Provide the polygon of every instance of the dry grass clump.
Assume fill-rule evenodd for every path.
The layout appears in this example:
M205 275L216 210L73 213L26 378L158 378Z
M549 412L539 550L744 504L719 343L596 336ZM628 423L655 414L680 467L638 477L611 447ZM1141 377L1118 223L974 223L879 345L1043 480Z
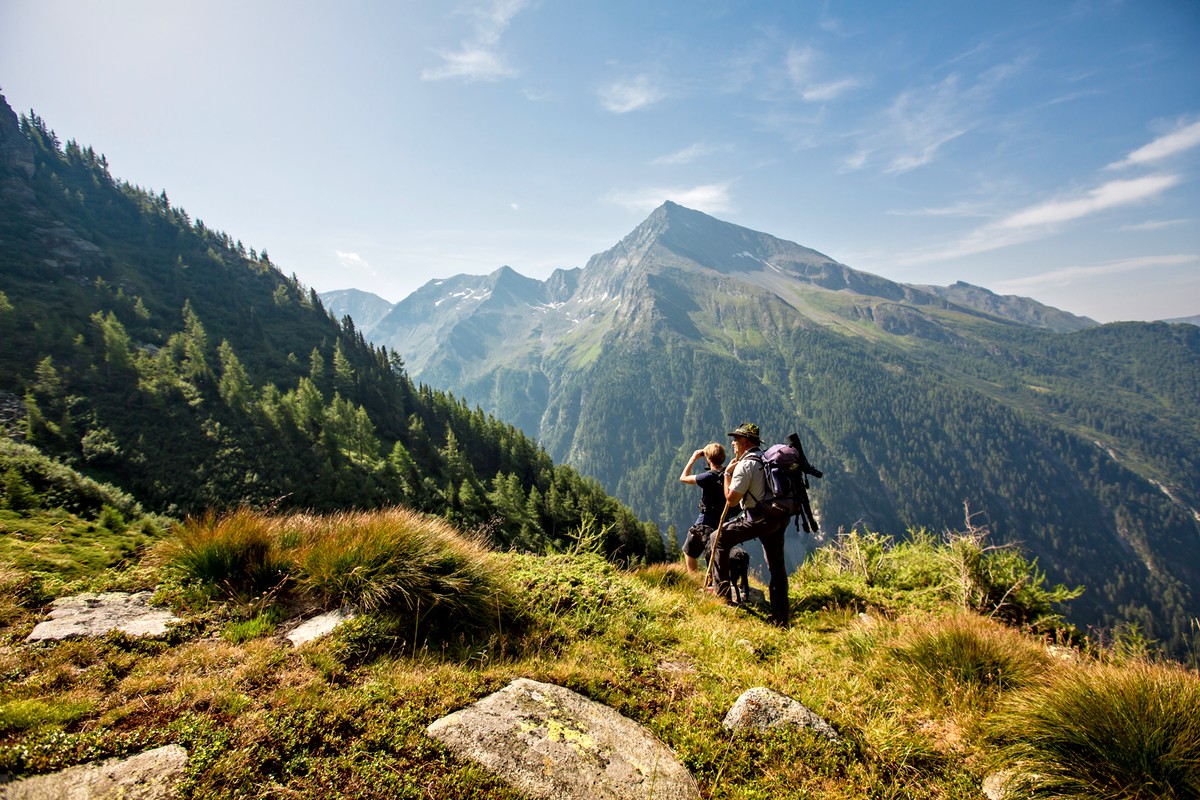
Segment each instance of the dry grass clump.
M991 727L1006 769L1015 773L1005 787L1011 799L1047 797L1110 800L1121 798L1200 798L1200 676L1175 664L1142 663L1122 665L1083 664L1062 668L1037 685L1013 696L996 716Z
M402 508L321 515L306 514L272 515L247 509L190 520L178 527L163 549L164 560L185 582L207 586L213 593L243 600L266 594L289 593L329 607L350 606L362 611L459 620L468 627L484 627L509 612L511 605L505 574L495 555L482 542L466 536L440 520Z
M916 694L930 704L944 704L952 708L986 708L1004 692L1028 686L1049 668L1050 659L1045 649L1013 629L974 614L963 612L945 618L927 617L919 619L890 649L896 663L908 677Z

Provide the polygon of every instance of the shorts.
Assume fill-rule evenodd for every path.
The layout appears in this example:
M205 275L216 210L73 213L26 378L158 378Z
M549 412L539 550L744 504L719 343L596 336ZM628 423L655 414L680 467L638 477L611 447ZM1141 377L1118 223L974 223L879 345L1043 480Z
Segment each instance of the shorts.
M697 559L708 550L710 538L715 529L710 526L702 524L696 524L689 529L683 546L683 553L689 557Z

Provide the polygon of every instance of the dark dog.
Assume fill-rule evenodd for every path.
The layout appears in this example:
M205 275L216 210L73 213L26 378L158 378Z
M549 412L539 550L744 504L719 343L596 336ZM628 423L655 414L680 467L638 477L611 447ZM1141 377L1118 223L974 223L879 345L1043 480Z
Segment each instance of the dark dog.
M739 544L731 548L729 555L731 589L735 602L739 604L746 602L749 596L748 572L749 564L749 557L747 551Z

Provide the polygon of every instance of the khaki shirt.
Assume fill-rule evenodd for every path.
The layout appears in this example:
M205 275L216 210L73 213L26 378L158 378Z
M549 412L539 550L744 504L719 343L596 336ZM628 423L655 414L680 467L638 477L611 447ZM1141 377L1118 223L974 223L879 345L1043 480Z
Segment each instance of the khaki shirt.
M744 509L753 509L757 504L757 498L765 497L765 478L763 474L761 459L762 453L760 448L754 448L746 453L733 468L729 487L730 491L739 492L743 494L740 505ZM757 453L760 459L752 459L748 457L752 453Z

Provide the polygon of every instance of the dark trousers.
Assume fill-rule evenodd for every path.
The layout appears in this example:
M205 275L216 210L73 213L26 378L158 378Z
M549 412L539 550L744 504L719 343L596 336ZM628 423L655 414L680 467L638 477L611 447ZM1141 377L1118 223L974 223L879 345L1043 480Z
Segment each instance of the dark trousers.
M784 556L784 534L789 520L787 517L752 520L746 514L722 526L713 557L718 594L727 599L731 598L729 553L734 546L756 538L761 541L769 572L769 595L773 618L776 624L786 625L789 617L788 580Z

